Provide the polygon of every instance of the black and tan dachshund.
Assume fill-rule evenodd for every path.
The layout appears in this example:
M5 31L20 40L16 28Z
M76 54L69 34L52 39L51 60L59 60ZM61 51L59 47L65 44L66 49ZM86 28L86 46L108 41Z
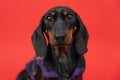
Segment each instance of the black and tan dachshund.
M81 19L77 13L68 7L61 6L59 7L55 7L49 10L42 18L39 25L32 35L32 40L34 48L36 52L36 57L26 65L26 69L21 72L17 77L17 80L82 80L82 75L85 69L85 61L84 56L83 54L87 52L88 33ZM48 44L46 44L46 41L45 36L46 36L48 40Z

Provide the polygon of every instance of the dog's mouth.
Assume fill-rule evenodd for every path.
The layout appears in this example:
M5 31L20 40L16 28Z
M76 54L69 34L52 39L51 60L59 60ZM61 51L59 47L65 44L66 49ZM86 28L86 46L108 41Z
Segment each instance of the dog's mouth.
M58 62L61 64L68 64L68 52L67 45L63 44L59 45L57 45L57 54Z
M55 52L54 56L55 62L56 65L57 63L57 68L56 72L57 70L59 74L64 77L68 77L71 75L68 73L71 73L73 69L71 63L72 65L72 60L70 51L71 47L71 44L67 44L63 43L62 44L58 44L54 45Z
M58 52L57 59L60 71L60 74L65 77L69 77L69 74L67 73L69 73L71 69L70 68L70 62L71 64L70 59L70 55L69 57L70 54L68 52L68 46L66 45L59 45L57 49L58 49Z

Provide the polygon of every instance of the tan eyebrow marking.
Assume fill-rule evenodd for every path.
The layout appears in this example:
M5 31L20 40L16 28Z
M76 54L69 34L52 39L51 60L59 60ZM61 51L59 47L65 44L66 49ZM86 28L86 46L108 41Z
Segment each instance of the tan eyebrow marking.
M54 10L52 13L51 11L51 15L54 16L55 14Z
M67 11L64 11L63 14L66 15L67 15Z

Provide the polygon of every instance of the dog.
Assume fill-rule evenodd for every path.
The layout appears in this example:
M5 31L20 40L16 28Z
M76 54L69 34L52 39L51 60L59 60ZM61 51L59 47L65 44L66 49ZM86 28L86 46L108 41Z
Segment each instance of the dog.
M58 6L60 7L55 7L47 11L43 17L42 18L39 25L35 31L33 33L32 38L32 42L36 53L36 57L32 60L26 65L26 69L19 73L16 80L82 80L82 77L83 73L85 70L86 63L85 62L84 53L86 53L88 49L87 50L88 36L88 32L79 15L74 11L70 8L63 6ZM47 37L48 41L48 44L46 44L46 39ZM46 38L44 37L46 36Z

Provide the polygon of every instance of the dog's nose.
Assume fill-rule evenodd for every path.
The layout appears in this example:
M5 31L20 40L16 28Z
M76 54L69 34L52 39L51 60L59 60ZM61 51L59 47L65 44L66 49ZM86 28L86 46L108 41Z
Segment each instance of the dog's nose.
M58 34L60 35L55 35L55 39L59 42L63 42L65 39L66 35L64 34Z

